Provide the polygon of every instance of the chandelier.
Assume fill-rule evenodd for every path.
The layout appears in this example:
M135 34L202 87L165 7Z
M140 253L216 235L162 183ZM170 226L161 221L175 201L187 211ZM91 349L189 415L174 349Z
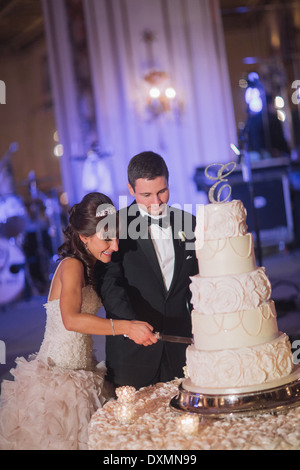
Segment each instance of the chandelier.
M172 82L171 76L165 71L155 68L154 64L152 44L155 38L152 31L144 31L142 37L146 45L147 53L147 61L148 71L143 77L143 98L146 115L146 120L152 121L162 116L168 116L176 120L180 119L183 109L183 102L178 96L178 94Z

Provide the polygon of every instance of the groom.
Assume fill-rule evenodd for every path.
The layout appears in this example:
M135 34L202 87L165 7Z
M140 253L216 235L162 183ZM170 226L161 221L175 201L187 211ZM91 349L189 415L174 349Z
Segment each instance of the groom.
M125 233L120 233L119 250L112 256L112 262L107 265L100 293L108 318L118 319L122 318L146 321L154 327L154 331L169 335L184 336L191 337L190 298L190 277L199 272L193 244L195 224L195 218L192 214L167 206L169 195L168 179L170 174L162 156L150 151L140 153L131 159L128 168L128 187L131 195L135 197L135 202L130 206L120 211L120 226L125 228ZM184 375L182 369L186 361L185 356L186 344L159 341L148 347L140 346L122 336L106 336L106 363L108 371L108 379L117 386L130 385L139 388L160 382L165 382Z

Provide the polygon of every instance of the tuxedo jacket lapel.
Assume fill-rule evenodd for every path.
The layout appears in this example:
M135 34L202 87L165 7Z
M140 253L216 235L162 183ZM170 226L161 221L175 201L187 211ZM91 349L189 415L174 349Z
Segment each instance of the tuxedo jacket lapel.
M175 257L174 264L174 271L172 281L169 289L167 292L166 290L157 256L147 225L141 226L140 235L136 242L143 252L148 261L149 264L155 275L158 279L163 289L168 296L179 277L181 271L182 263L184 263L185 249L184 242L183 244L179 238L178 240L178 234L174 234L174 215L172 211L170 211L170 221L172 229L173 236L174 256ZM134 216L131 220L129 216L129 222L135 218Z
M174 219L172 211L170 219L172 228L173 236L174 254L175 258L174 267L174 271L172 281L169 289L168 294L172 291L173 286L176 285L176 282L181 270L182 264L184 262L185 248L184 244L182 243L180 239L178 239L178 234L174 233Z
M159 280L164 290L165 290L164 284L161 271L155 250L154 246L151 239L150 235L149 233L149 237L144 239L139 238L137 241L138 244L142 250L147 259L150 266L156 276Z
M155 275L158 279L163 289L165 292L165 288L161 271L155 250L149 231L148 224L142 224L140 228L140 236L136 239L137 244L143 252L149 264ZM129 223L141 214L138 212L135 217L128 217L128 223ZM132 203L136 205L136 202Z

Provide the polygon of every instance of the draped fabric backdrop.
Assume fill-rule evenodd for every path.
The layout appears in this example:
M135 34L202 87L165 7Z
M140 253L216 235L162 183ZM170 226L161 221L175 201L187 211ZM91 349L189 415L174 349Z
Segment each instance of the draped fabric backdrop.
M226 162L235 160L229 145L236 142L236 133L223 33L218 0L74 0L82 7L88 54L84 64L90 72L95 118L95 134L102 154L107 156L101 159L102 170L97 174L106 174L112 186L102 183L118 205L119 195L128 195L126 186L128 162L133 155L144 150L154 150L165 158L170 170L170 180L171 204L195 204L200 202L193 179L196 167L207 165L214 162ZM76 80L76 62L72 61L76 48L70 34L70 22L67 17L66 0L43 0L49 49L51 74L58 128L64 148L62 163L63 178L71 203L76 202L85 191L82 181L84 160L90 144L80 123L82 109L78 104L81 95ZM147 112L144 76L154 70L166 72L177 94L171 111L154 116ZM150 33L151 41L145 42L145 32ZM75 156L82 155L82 161Z

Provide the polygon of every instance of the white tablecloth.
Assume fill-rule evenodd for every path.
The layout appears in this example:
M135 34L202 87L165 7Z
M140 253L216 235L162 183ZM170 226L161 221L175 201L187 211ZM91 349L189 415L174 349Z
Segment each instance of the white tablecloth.
M162 383L136 391L134 422L128 425L122 425L116 420L114 411L117 401L110 401L93 415L89 427L89 450L96 450L249 450L300 450L300 407L290 409L287 413L269 414L264 414L248 417L239 417L220 419L202 418L196 435L186 437L181 434L176 424L178 413L169 406L170 400L177 395L179 379L168 383Z

